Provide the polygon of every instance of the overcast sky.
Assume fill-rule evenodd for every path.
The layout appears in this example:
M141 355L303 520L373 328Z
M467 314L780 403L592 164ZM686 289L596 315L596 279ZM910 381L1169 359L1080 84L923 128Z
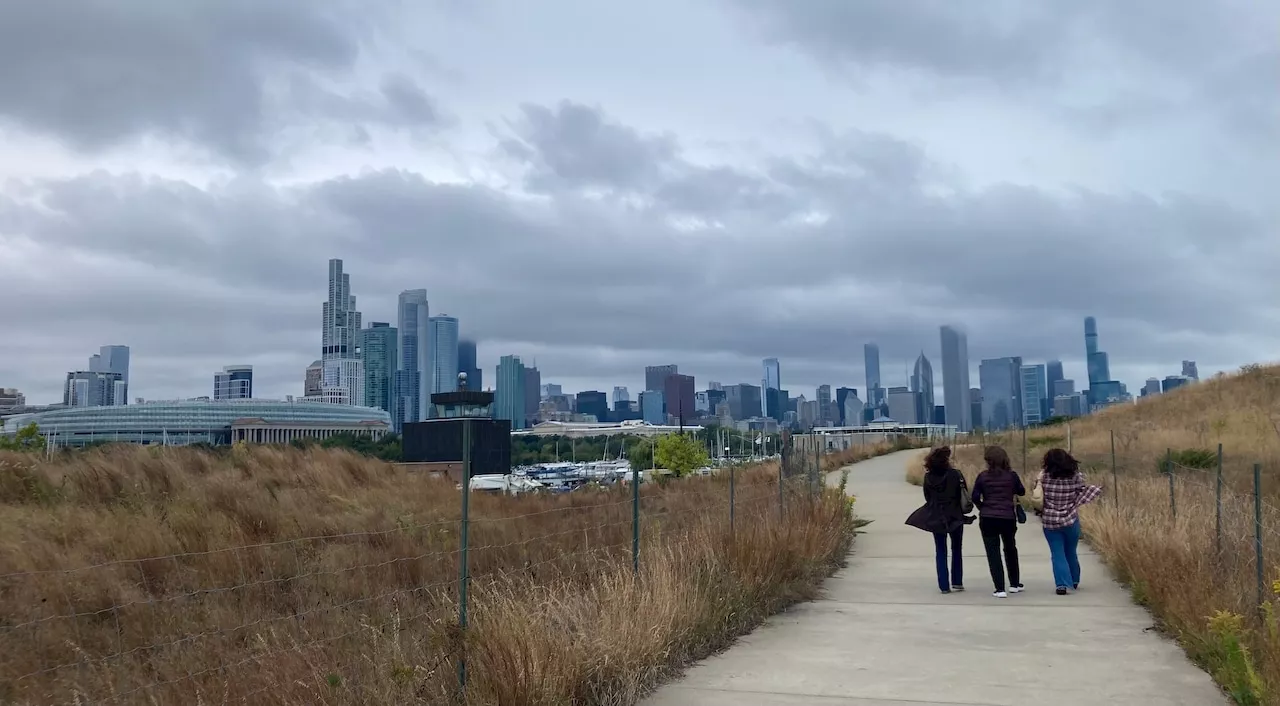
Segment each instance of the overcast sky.
M21 388L33 404L60 401L62 378L105 343L132 347L131 395L162 399L210 394L213 371L227 364L252 363L258 396L301 394L304 367L318 356L327 258L344 258L365 321L392 321L399 290L426 287L433 312L459 316L464 335L477 338L488 381L500 354L518 353L568 390L643 387L643 366L675 362L699 382L759 382L761 357L781 358L784 388L810 396L818 383L864 387L862 343L879 342L885 385L905 384L905 365L923 349L940 375L938 325L966 327L975 386L979 358L1064 359L1068 377L1084 379L1082 317L1094 314L1115 375L1135 392L1146 377L1178 373L1182 358L1199 360L1201 375L1275 358L1280 341L1280 198L1280 5L1243 0L978 0L659 0L631 3L576 0L111 0L0 2L0 386Z

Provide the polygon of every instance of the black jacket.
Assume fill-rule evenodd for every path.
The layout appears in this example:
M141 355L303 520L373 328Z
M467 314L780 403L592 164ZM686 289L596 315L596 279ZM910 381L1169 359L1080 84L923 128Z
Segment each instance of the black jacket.
M961 489L965 482L961 473L952 467L942 472L927 471L922 484L925 504L908 519L906 523L929 532L940 533L952 532L966 524L961 504Z
M1027 492L1018 474L1012 471L996 471L986 470L979 474L972 490L972 499L982 516L988 518L1015 519L1015 496L1023 496Z

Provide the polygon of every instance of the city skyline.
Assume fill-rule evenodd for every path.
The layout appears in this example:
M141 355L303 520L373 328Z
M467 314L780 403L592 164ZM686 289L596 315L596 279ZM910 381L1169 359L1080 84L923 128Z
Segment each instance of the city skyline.
M501 12L494 4L374 3L378 10L293 2L283 22L268 3L212 3L201 23L146 3L97 3L87 14L0 7L0 21L34 46L14 48L0 115L0 276L12 292L37 294L5 310L0 385L22 389L31 402L53 402L89 347L118 342L133 348L130 397L179 398L206 392L210 372L229 364L254 365L255 395L299 394L298 372L316 359L319 273L329 257L343 258L365 318L398 325L397 292L429 286L432 310L451 313L480 345L477 367L490 377L500 354L515 353L570 389L643 388L638 369L674 360L697 379L758 382L764 357L782 361L785 387L800 392L828 383L865 389L862 344L880 345L883 388L892 386L922 348L938 370L937 325L954 321L968 332L971 361L1015 355L1032 362L1060 358L1083 388L1081 319L1096 316L1113 378L1136 392L1146 379L1178 373L1180 359L1197 360L1201 377L1270 359L1280 339L1272 326L1280 287L1262 265L1274 261L1278 132L1258 127L1274 98L1268 60L1279 7L1113 3L1097 12L1069 3L1011 15L992 5L951 12L947 3L873 3L855 12L842 3L658 2L627 10L549 0ZM46 61L34 48L80 31L89 24L101 41L71 44ZM262 28L245 44L225 32L245 25ZM95 72L113 67L110 92Z

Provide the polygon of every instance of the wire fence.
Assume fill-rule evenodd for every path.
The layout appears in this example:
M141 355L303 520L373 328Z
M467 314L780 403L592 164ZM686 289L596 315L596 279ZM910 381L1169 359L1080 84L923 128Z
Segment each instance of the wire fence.
M642 579L647 550L708 533L726 542L749 541L755 531L782 531L791 513L812 508L820 490L824 459L816 446L813 453L787 453L778 467L722 468L714 477L644 482L639 471L612 487L574 492L555 500L556 506L530 511L525 498L487 499L478 513L466 459L456 507L441 508L440 516L397 520L395 526L375 531L335 533L145 557L112 557L91 564L0 570L0 703L255 703L280 686L280 674L306 675L317 691L343 688L364 701L381 699L371 670L416 683L415 698L442 703L464 695L468 679L468 627L479 602L542 585L587 584L604 574L629 571ZM370 673L349 666L364 661Z

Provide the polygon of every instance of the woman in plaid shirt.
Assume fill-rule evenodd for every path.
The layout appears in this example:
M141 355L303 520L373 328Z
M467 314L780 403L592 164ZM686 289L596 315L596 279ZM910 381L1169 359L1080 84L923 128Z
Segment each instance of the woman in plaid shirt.
M1057 595L1065 595L1069 588L1078 589L1080 574L1077 547L1081 532L1078 511L1081 506L1097 498L1103 490L1098 486L1088 485L1076 459L1064 450L1055 448L1048 451L1044 456L1043 469L1037 480L1037 486L1033 496L1043 501L1042 516L1043 530L1051 552L1053 572Z

